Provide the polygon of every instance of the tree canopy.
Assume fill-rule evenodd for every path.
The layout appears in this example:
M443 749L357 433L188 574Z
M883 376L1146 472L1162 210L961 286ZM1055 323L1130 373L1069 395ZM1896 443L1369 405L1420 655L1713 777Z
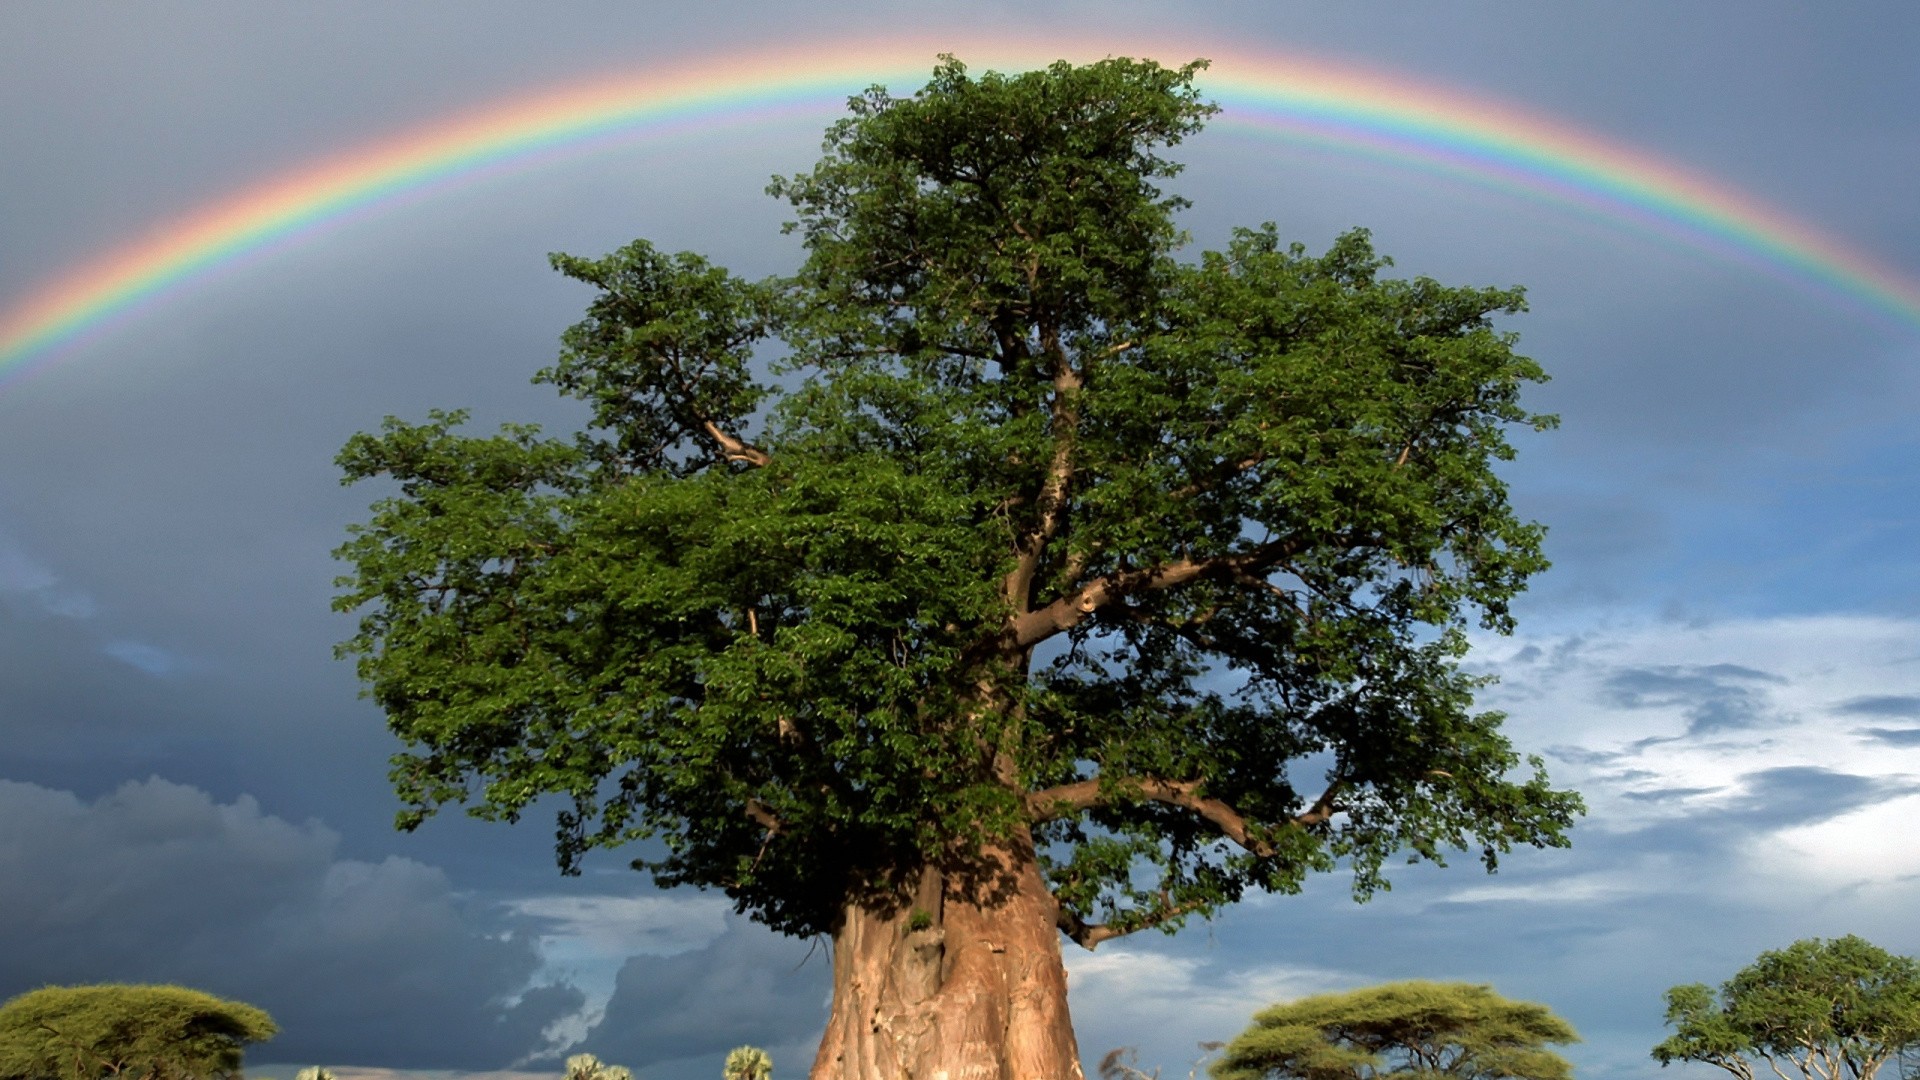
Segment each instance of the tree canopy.
M268 1014L258 1008L178 986L105 984L69 987L49 986L15 997L0 1006L0 1080L239 1080L245 1044L270 1039L278 1029Z
M1677 985L1666 992L1666 1023L1676 1031L1651 1051L1664 1066L1680 1060L1713 1064L1744 1080L1753 1080L1759 1064L1784 1079L1790 1069L1806 1080L1870 1080L1887 1061L1920 1043L1920 964L1912 958L1894 955L1854 935L1829 940L1803 939L1783 949L1764 952L1715 991L1704 984Z
M1573 1028L1543 1005L1509 1000L1481 984L1405 981L1345 992L1316 995L1261 1010L1247 1030L1230 1042L1210 1071L1215 1080L1378 1080L1391 1077L1446 1077L1464 1080L1571 1080L1571 1065L1547 1045L1579 1041Z
M457 410L355 436L338 457L348 482L385 477L396 485L338 554L352 566L337 606L363 613L347 653L407 749L393 760L405 829L452 802L483 818L515 820L541 797L559 796L557 855L570 872L587 851L654 839L633 862L663 884L720 888L758 919L789 933L833 932L846 904L893 897L926 866L956 873L998 844L1031 842L1067 934L1082 944L1212 911L1251 888L1292 893L1310 872L1350 866L1361 896L1383 885L1386 859L1475 849L1489 868L1515 844L1560 846L1580 803L1516 755L1460 666L1469 624L1509 630L1511 600L1544 565L1540 527L1515 517L1496 466L1513 456L1507 429L1552 424L1519 404L1522 387L1545 377L1493 318L1523 309L1521 291L1393 279L1360 229L1313 256L1268 225L1236 232L1223 250L1179 258L1181 199L1159 189L1179 168L1161 155L1212 114L1184 68L1126 59L979 78L949 57L911 98L873 89L853 99L811 172L774 179L808 253L797 273L755 282L640 240L600 259L555 255L554 266L596 293L541 380L592 410L584 431L556 440L527 425L469 435Z

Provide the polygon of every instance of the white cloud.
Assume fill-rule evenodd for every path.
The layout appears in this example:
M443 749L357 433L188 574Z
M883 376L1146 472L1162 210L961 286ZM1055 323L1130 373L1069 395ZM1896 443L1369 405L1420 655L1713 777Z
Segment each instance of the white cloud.
M1066 956L1071 1004L1083 1059L1092 1063L1114 1047L1138 1046L1143 1066L1163 1065L1166 1075L1176 1075L1200 1053L1195 1043L1167 1042L1163 1034L1171 1030L1209 1033L1208 1038L1225 1040L1245 1029L1253 1013L1266 1005L1320 992L1365 984L1371 980L1344 972L1284 964L1230 966L1208 956L1176 955L1136 945L1089 952L1070 948Z
M1660 890L1670 885L1671 877L1665 873L1644 875L1618 871L1569 874L1565 876L1519 880L1480 879L1484 882L1451 891L1441 898L1444 902L1459 903L1501 902L1510 903L1552 903L1575 904L1607 903Z
M1507 731L1520 748L1550 750L1555 781L1582 790L1591 810L1583 829L1624 831L1729 808L1755 795L1752 778L1769 770L1803 768L1894 782L1920 775L1920 746L1900 746L1866 732L1873 720L1845 710L1850 701L1920 693L1920 620L1860 615L1823 615L1734 620L1701 624L1654 622L1611 626L1577 635L1481 641L1482 651L1500 658L1485 664L1503 683L1482 694L1482 704L1509 712Z
M724 933L731 903L722 897L709 895L568 896L556 895L524 898L508 905L514 912L547 922L551 929L541 937L542 942L557 947L575 947L624 957L640 954L668 956L702 947Z
M530 897L508 903L509 910L545 924L536 943L544 963L538 980L570 982L586 994L586 1008L549 1029L547 1036L553 1046L564 1047L577 1042L602 1021L622 968L633 955L672 956L706 947L726 932L730 901L711 895L653 895L628 896L598 895L581 896L555 895Z
M1753 846L1754 870L1780 881L1814 881L1825 887L1890 882L1920 874L1920 848L1913 840L1920 832L1920 795L1910 795L1871 805L1833 819L1806 826L1786 829Z

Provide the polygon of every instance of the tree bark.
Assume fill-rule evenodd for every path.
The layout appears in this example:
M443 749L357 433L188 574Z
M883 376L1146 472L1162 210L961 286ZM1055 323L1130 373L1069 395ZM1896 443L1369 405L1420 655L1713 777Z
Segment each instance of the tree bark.
M984 874L957 875L928 869L908 902L878 907L850 903L834 939L832 1008L810 1080L1084 1080L1070 1021L1055 906L1023 837L1010 846L983 854Z

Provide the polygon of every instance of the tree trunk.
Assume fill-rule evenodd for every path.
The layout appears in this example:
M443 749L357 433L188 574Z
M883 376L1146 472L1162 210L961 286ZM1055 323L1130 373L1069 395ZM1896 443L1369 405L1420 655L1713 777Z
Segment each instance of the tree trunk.
M830 1018L811 1073L811 1080L1083 1080L1075 1038L1070 1023L1055 906L1026 845L1014 844L1015 851L990 851L983 860L993 870L983 882L927 870L911 902L888 910L850 904L833 942L834 993Z

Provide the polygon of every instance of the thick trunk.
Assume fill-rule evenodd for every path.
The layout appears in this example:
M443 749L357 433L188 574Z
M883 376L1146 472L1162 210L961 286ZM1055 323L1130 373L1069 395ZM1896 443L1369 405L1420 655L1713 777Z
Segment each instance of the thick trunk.
M811 1074L812 1080L1083 1080L1070 1019L1054 904L1031 857L1002 851L988 857L1000 870L983 883L927 871L912 902L889 911L850 905L834 941L832 1011Z

